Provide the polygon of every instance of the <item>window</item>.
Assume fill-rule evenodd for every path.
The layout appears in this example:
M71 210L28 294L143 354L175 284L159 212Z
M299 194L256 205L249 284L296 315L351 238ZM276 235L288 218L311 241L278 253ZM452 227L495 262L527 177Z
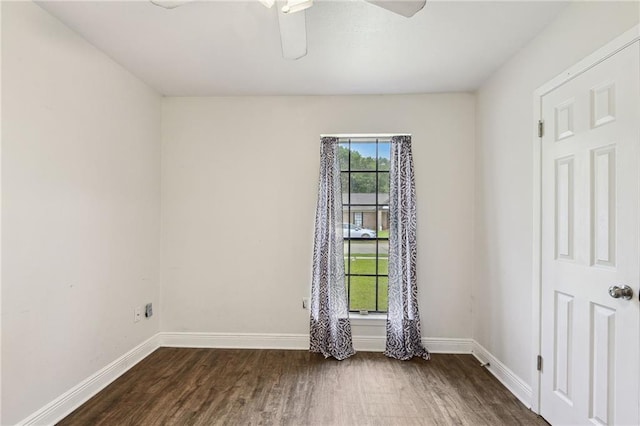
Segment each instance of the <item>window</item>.
M354 212L353 215L353 220L355 225L359 227L362 227L363 225L363 212Z
M388 277L389 187L390 140L382 138L369 138L365 139L347 138L339 140L339 157L341 172L343 207L343 228L345 263L345 281L347 288L350 312L387 312L387 297Z

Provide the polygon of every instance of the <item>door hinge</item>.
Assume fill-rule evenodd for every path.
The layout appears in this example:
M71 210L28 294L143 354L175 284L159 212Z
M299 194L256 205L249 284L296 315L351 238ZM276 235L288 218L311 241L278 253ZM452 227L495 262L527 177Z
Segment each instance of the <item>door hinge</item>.
M539 138L543 137L544 133L544 124L543 120L539 120L538 123L538 136Z
M537 371L541 371L542 369L542 357L543 356L539 355L537 357Z

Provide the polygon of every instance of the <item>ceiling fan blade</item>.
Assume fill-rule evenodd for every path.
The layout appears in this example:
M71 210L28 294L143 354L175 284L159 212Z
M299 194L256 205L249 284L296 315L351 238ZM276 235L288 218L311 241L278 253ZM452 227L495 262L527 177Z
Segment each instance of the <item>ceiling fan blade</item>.
M307 54L306 14L304 10L294 13L283 13L282 6L279 1L277 4L277 11L281 42L282 52L284 58L293 60L301 58Z
M150 0L151 3L157 6L167 9L172 9L181 6L190 2L194 0Z
M407 17L411 17L417 13L418 11L422 10L426 3L426 0L364 0L370 3L400 15Z

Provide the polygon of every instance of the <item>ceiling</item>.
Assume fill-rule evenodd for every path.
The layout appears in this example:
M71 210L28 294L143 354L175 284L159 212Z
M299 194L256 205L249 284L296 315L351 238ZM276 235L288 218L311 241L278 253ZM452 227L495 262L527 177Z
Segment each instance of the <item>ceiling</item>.
M428 1L424 9L411 18L405 18L363 1L355 0L328 1L318 0L306 12L308 54L295 61L282 59L276 10L266 8L257 1L206 1L189 3L174 9L163 9L145 1L106 1L39 1L39 5L163 95L172 96L250 95L394 94L474 91L502 64L544 28L568 3L557 1Z

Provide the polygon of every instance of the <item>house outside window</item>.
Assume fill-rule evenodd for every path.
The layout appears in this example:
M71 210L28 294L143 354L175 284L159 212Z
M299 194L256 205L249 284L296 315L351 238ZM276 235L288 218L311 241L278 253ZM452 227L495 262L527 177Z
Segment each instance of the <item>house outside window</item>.
M363 225L363 213L365 212L353 212L353 220L355 225L359 227L362 227Z
M390 138L345 138L339 140L339 157L341 172L343 207L343 228L345 263L345 283L347 288L350 311L363 313L386 312L388 306L387 299L388 277L389 183L390 149Z

